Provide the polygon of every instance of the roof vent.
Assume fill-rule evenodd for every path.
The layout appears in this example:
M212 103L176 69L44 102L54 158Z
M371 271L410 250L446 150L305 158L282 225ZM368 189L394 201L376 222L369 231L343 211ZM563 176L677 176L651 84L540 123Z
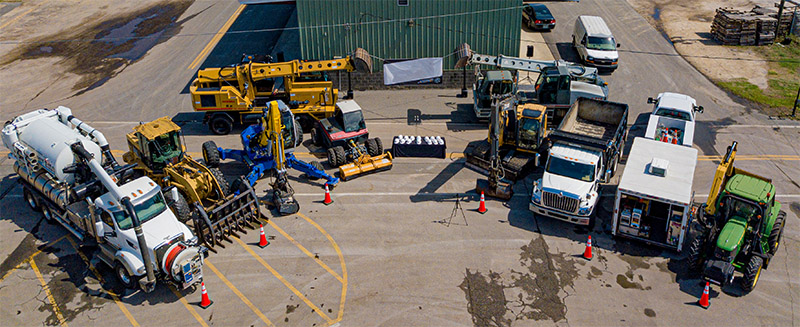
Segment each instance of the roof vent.
M650 164L649 169L649 173L653 175L664 177L666 174L667 169L669 164L669 161L664 159L657 158L653 158L653 159Z

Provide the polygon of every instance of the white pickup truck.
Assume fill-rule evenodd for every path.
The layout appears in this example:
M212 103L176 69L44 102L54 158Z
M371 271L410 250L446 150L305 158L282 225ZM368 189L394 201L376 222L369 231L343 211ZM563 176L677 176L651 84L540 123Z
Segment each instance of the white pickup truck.
M688 146L692 147L694 133L696 113L703 113L703 107L696 104L696 100L689 96L681 94L668 92L664 92L659 94L657 98L648 98L648 104L654 104L654 109L649 119L645 135L646 138L653 139L669 143Z

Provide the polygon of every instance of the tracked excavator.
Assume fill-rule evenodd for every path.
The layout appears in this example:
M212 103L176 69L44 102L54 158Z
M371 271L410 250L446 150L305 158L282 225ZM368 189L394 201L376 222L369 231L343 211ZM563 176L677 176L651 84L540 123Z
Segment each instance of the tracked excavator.
M304 131L310 131L318 120L333 116L335 112L335 105L339 97L338 91L325 74L336 71L347 71L350 85L350 71L372 72L372 62L369 53L365 49L358 48L346 58L314 61L261 62L245 59L240 63L227 67L201 69L191 85L190 90L194 110L205 113L204 120L213 134L223 135L231 133L234 123L249 123L258 121L268 102L280 99L290 107ZM352 90L349 85L347 98L352 98Z

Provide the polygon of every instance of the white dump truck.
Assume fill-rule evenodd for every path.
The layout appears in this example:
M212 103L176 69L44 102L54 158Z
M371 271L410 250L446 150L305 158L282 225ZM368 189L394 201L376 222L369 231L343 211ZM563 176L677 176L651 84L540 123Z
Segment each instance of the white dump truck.
M580 98L572 105L559 125L548 137L553 144L550 148L543 176L534 183L529 208L533 213L558 219L580 225L594 226L595 207L600 196L600 183L608 182L616 172L620 156L624 151L624 143L627 131L628 104L584 98Z
M648 104L654 104L654 108L648 122L645 137L668 143L688 146L692 147L695 125L696 113L703 113L703 107L697 105L695 99L686 95L668 92L664 92L659 94L655 99L648 97Z
M612 235L640 240L650 244L680 251L690 223L693 198L692 184L699 151L690 147L677 146L646 138L636 137L633 143L615 196Z
M202 280L203 257L207 250L198 244L197 239L186 225L182 224L170 210L159 186L147 177L134 178L132 166L120 167L109 150L109 146L103 134L71 115L71 109L61 106L53 110L41 109L21 115L6 123L2 131L2 141L10 151L9 157L14 161L14 170L20 177L25 201L35 211L41 211L46 220L59 223L83 244L98 247L95 256L114 269L115 276L125 287L134 289L138 286L147 293L153 290L157 280L170 282L181 288L191 287Z

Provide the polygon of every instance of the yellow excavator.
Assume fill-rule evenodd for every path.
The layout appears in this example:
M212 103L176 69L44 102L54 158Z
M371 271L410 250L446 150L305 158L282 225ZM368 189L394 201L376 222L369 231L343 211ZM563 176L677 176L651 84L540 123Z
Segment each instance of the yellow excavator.
M207 68L200 70L190 86L190 90L194 111L205 112L204 122L214 134L223 135L230 133L235 123L255 122L260 118L268 102L275 100L281 100L289 106L305 132L309 131L317 120L333 116L335 112L335 105L338 100L338 91L326 77L326 73L336 71L348 71L348 80L351 71L372 72L372 62L369 53L365 49L357 48L352 54L344 58L318 61L256 62L251 58L245 57L241 63L229 67L215 68ZM346 96L352 99L352 88Z

